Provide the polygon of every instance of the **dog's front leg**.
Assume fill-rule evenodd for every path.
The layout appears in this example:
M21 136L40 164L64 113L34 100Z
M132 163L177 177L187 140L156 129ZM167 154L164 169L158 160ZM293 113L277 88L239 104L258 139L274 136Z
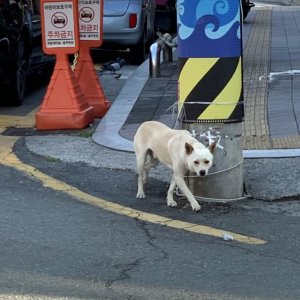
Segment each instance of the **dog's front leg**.
M136 197L137 198L145 198L144 187L144 179L143 181L144 175L144 167L146 156L146 152L141 154L139 153L136 154L137 158L137 164L138 182L138 191Z
M174 200L173 196L175 187L176 187L176 183L174 178L174 174L171 179L170 185L167 195L167 205L171 207L176 207L177 205L177 204Z
M174 178L176 183L179 188L187 198L191 206L193 211L198 211L202 208L196 200L194 196L190 191L185 182L183 177L179 175L174 175Z
M143 185L144 185L143 180L143 175L139 174L138 177L138 190L136 198L145 198L145 195Z

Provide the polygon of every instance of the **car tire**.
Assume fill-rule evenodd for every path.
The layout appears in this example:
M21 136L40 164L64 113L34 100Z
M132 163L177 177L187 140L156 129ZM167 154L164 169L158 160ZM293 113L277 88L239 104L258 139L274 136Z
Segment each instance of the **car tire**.
M144 31L143 34L138 43L130 49L130 60L132 64L138 65L144 62L144 61L146 57L146 35Z
M24 99L25 92L26 86L26 80L28 72L29 64L29 56L27 55L26 46L25 42L24 37L21 37L19 41L15 64L13 68L12 77L10 83L6 88L6 92L5 94L6 98L6 102L11 105L17 106L21 105Z

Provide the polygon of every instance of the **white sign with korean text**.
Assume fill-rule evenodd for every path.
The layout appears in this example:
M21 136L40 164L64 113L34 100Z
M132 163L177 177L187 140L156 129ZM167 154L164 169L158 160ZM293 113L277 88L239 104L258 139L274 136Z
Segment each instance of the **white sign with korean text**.
M101 39L101 0L78 0L79 22L79 28L80 40L93 41L97 41Z
M46 48L54 48L75 47L75 32L73 16L73 3L69 1L70 2L45 2L43 7L44 11L45 27L45 40Z

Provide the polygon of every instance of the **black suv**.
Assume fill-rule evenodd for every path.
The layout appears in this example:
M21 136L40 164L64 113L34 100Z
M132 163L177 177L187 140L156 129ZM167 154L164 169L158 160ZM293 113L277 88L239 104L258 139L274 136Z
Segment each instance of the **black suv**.
M0 101L5 104L20 105L24 98L27 76L38 68L49 64L49 62L53 62L54 58L43 54L41 47L42 43L41 38L40 11L39 10L39 0L0 0Z

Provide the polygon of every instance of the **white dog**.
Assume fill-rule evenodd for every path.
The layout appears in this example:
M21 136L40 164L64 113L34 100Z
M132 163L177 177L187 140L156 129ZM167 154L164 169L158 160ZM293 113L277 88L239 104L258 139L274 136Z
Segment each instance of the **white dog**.
M187 171L195 172L199 176L205 176L212 165L213 159L213 153L216 146L216 142L207 147L191 136L189 132L185 130L174 130L161 123L154 121L146 121L138 129L134 138L134 148L137 160L138 186L137 198L144 198L145 196L143 185L147 180L149 170L160 162L164 164L173 170L173 174L167 196L167 205L173 207L178 205L173 198L174 189L177 185L187 198L193 210L198 211L201 207L185 183L184 177ZM146 161L147 156L150 158Z

